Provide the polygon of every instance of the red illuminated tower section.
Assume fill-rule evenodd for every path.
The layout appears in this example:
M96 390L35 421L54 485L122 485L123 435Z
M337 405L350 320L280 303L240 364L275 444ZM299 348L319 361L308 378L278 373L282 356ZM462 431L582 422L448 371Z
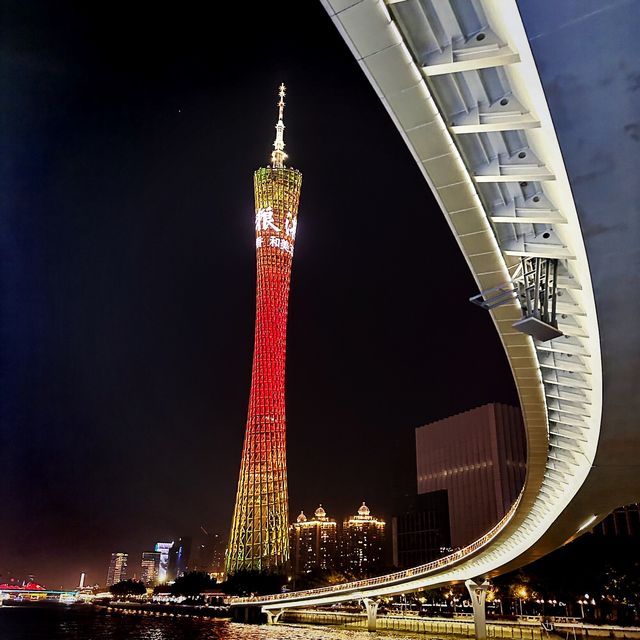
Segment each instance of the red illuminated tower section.
M256 319L251 391L238 487L226 562L228 575L240 570L279 569L289 561L288 520L288 495L286 465L285 372L287 314L291 271L302 177L299 171L285 167L283 110L284 106L285 86L280 85L279 115L270 167L258 169L254 175L256 210L255 220L257 268Z

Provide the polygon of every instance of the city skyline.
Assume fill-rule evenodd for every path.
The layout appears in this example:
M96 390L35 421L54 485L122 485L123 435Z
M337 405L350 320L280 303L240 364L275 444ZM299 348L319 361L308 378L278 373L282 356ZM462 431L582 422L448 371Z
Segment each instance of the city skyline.
M218 66L222 51L206 38L190 16L177 15L183 34L169 51L161 47L174 22L160 16L156 35L143 28L147 16L134 11L127 26L88 7L70 17L52 12L45 28L27 7L9 16L32 36L25 43L9 42L11 71L23 78L10 95L14 106L6 144L16 162L2 174L10 202L7 292L3 345L2 445L0 462L11 480L1 490L7 525L0 534L0 573L37 574L45 583L74 585L81 570L96 583L113 549L126 549L135 559L156 540L173 540L204 525L225 535L230 522L246 408L254 317L251 173L269 158L263 135L272 125L271 90L282 79L296 94L296 110L291 113L291 154L305 174L304 224L300 227L287 361L290 513L319 501L344 514L363 498L376 504L376 512L389 521L396 495L416 489L410 473L414 427L492 401L515 402L512 379L489 317L467 302L476 289L446 225L402 141L320 5L304 8L304 28L292 33L285 51L270 53L258 75L250 71L250 61L261 57L258 35L274 18L265 8L246 38L248 51ZM425 340L436 299L451 319L443 340ZM477 380L464 355L471 351L493 374ZM368 464L355 473L351 465L364 448ZM424 273L437 274L447 258L449 276L425 279ZM324 44L321 52L311 44L319 36ZM25 66L24 48L35 64Z

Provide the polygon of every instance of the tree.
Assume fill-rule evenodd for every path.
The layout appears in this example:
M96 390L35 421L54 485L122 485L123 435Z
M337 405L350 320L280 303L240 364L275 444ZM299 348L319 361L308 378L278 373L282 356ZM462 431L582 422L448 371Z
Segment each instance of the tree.
M264 595L278 593L288 582L287 578L283 574L269 571L258 571L240 570L228 576L226 581L221 586L223 591L228 594L245 596L253 594L258 595Z
M198 596L201 592L217 588L217 582L205 572L188 572L176 579L174 583L169 588L169 592L176 595L193 596Z
M109 589L112 594L120 596L123 595L144 595L146 592L146 586L141 582L129 579L113 584Z
M353 581L355 578L353 574L349 572L342 572L335 569L329 569L325 570L316 568L308 572L297 576L293 582L292 588L295 590L305 590Z
M637 621L640 602L640 547L637 543L637 538L620 536L614 538L587 533L576 540L515 572L503 575L492 580L505 594L510 593L512 597L519 597L513 592L521 585L531 592L539 613L554 615L583 616L587 619L605 620L610 622L629 623Z

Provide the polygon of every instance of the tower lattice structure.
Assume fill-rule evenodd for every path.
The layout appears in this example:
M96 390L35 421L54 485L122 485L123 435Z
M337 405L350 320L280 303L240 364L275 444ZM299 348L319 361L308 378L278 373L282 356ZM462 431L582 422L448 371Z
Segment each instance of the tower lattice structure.
M257 267L256 318L251 390L238 486L226 562L226 572L231 574L241 570L272 570L285 567L289 560L288 517L288 494L286 464L285 373L286 340L289 288L302 178L300 171L285 167L283 108L286 88L282 84L279 89L279 114L270 166L256 170L254 176L256 218L255 222Z

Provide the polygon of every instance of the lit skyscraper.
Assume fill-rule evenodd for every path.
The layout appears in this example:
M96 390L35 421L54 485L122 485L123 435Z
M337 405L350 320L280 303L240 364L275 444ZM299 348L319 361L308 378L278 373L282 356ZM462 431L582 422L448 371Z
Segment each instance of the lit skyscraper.
M142 552L141 571L141 581L146 585L153 585L157 583L159 578L159 573L161 556L160 552Z
M337 524L335 520L328 517L321 505L315 510L313 519L307 519L302 511L290 528L291 563L294 574L299 575L317 569L325 571L336 568L338 563Z
M167 581L168 577L169 553L174 544L173 540L172 542L157 542L154 550L160 554L160 559L158 577L158 582L163 583Z
M363 502L356 515L351 516L343 522L342 543L341 551L343 568L352 572L357 576L364 575L370 571L379 569L383 563L384 557L385 522L371 515L369 507Z
M257 169L254 175L256 216L255 220L257 267L256 318L251 390L238 486L226 562L226 572L231 574L239 570L263 570L283 567L289 561L288 516L288 495L286 465L285 374L286 335L290 279L297 223L297 217L302 177L299 171L285 167L283 110L285 87L280 85L279 115L270 167Z
M127 575L128 553L117 552L111 554L111 559L108 571L106 585L108 587L119 582L127 579Z

